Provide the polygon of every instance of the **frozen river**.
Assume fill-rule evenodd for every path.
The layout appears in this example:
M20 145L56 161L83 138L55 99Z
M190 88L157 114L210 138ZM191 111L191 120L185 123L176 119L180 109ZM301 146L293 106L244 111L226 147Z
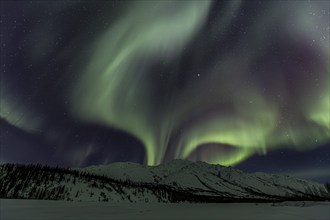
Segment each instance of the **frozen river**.
M118 204L91 202L78 202L27 200L10 200L0 199L0 220L15 219L32 219L36 220L53 219L123 219L141 219L145 220L150 219L199 219L203 220L212 219L258 219L262 220L271 219L277 220L282 219L288 220L295 219L303 220L304 219L330 219L330 207L329 203L323 202L305 202L279 204L271 205L273 204L239 203L215 204L152 204L148 203L144 204Z

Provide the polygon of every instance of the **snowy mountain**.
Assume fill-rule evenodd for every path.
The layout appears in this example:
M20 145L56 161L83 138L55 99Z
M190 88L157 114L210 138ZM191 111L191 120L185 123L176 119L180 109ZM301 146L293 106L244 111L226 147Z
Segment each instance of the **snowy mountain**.
M133 163L115 163L108 165L92 166L84 168L67 169L44 167L33 165L28 166L7 164L0 166L0 198L48 199L90 201L135 202L235 202L306 200L329 200L329 189L324 185L287 176L262 173L245 173L235 168L218 165L212 165L202 162L192 162L184 160L175 160L169 163L157 166L145 166Z

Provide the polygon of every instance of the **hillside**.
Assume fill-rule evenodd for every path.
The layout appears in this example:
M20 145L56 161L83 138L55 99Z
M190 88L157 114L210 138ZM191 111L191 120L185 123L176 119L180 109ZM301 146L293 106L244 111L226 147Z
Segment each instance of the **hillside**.
M125 202L238 202L250 202L261 201L266 202L296 200L306 200L323 201L329 199L329 193L325 185L288 176L259 173L246 173L235 168L218 165L212 165L202 162L193 162L182 160L175 160L169 163L157 166L147 166L131 163L119 163L75 169L66 169L35 165L22 165L6 164L0 166L0 198L44 199L51 200L92 201Z

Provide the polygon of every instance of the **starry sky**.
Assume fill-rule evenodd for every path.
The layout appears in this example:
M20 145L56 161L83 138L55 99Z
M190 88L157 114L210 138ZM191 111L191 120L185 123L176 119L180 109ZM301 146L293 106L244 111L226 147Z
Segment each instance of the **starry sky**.
M1 19L0 144L0 163L33 163L77 167L121 161L129 161L150 165L156 165L179 158L237 167L250 172L259 171L289 174L322 182L330 180L330 146L329 1L135 1L1 1Z

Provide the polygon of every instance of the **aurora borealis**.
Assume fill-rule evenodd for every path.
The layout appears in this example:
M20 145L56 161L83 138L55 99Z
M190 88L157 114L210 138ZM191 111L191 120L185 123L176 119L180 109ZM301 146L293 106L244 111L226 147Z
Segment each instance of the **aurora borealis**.
M57 1L1 2L1 112L1 162L37 162L81 166L119 161L131 161L152 165L156 165L177 158L248 167L260 163L261 158L271 158L258 169L267 171L273 164L280 152L291 156L280 167L288 172L293 169L290 160L297 160L294 155L310 162L301 162L299 172L329 170L330 117L329 30L329 1L236 1L95 1Z

